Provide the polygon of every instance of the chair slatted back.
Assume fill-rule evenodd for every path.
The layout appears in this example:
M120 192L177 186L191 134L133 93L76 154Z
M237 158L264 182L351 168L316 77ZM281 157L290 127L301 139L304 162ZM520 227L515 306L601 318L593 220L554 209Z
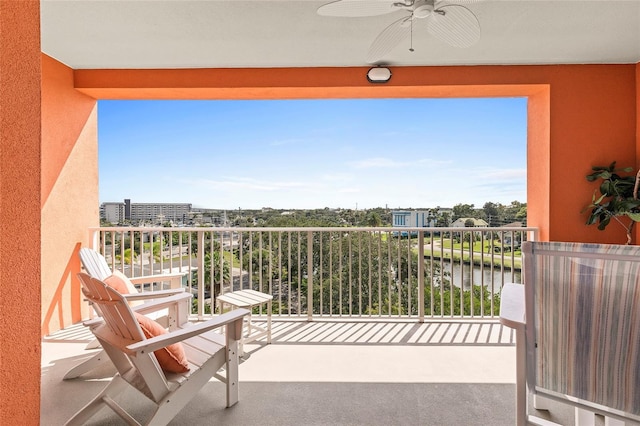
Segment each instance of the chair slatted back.
M79 255L83 266L89 275L100 280L104 280L108 277L112 275L112 270L110 269L106 260L100 253L92 249L84 247L79 250Z
M125 347L129 345L146 339L134 314L126 300L120 293L103 282L84 273L80 273L78 276L82 284L82 290L87 299L98 308L105 323L91 330L98 339L123 378L151 399L157 401L167 394L169 389L166 379L153 353L137 354L130 354ZM132 369L138 370L132 374Z
M523 245L527 307L526 305L527 324L536 324L527 328L528 383L534 385L534 391L547 392L574 397L586 402L600 405L640 416L640 247L633 246L548 242L528 242Z
M135 319L134 315L124 297L117 291L101 281L86 274L80 273L79 277L83 286L82 290L86 298L93 304L99 308L105 323L111 330L116 337L132 343L143 339L143 335L138 323Z

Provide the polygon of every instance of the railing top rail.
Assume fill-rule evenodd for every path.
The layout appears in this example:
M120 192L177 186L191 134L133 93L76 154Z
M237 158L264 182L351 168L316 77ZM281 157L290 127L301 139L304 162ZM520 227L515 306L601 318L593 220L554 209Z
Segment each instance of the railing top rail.
M301 231L324 232L350 232L354 231L373 232L446 232L473 231L519 231L523 232L538 231L538 227L345 227L235 227L139 227L117 226L115 227L94 227L88 228L92 231L135 232L200 232L204 231L227 232L297 232Z

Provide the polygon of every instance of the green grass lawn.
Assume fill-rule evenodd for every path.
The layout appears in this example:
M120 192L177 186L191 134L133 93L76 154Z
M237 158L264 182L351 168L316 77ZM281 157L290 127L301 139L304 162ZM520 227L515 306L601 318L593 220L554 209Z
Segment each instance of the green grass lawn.
M513 263L513 268L517 270L521 269L522 262L521 259L521 252L519 249L514 252L512 257L512 252L498 252L492 253L491 247L489 241L485 241L483 245L481 242L474 242L472 247L473 255L473 264L478 265L484 264L486 266L494 265L499 268L503 263L506 268L511 268ZM433 257L437 259L453 260L459 262L461 258L466 262L470 262L469 243L456 243L449 239L442 239L442 246L443 250L436 248L433 253ZM425 244L424 256L432 256L431 248ZM453 246L453 255L451 252Z

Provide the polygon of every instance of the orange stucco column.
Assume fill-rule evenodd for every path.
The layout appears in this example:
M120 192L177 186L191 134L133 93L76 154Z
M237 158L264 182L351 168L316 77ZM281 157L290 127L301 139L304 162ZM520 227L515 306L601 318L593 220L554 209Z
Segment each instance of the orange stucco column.
M38 425L40 415L40 282L41 272L40 225L41 170L40 165L41 122L40 99L40 5L38 0L0 0L0 249L0 425Z
M79 321L88 314L87 304L82 301L79 281L75 275L81 270L78 254L79 247L88 243L88 227L99 226L97 116L96 100L75 90L73 86L73 69L43 54L42 59L42 164L41 168L42 178L41 204L42 230L41 239L42 255L42 334L45 335Z

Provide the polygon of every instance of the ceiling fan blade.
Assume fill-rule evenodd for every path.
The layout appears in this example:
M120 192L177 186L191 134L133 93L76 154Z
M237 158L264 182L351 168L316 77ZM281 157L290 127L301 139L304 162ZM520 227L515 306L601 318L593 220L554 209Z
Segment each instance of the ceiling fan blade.
M394 0L338 0L319 7L317 10L318 15L324 16L341 17L362 17L382 15L400 10L397 6L394 6Z
M463 6L457 5L448 5L439 7L428 17L428 30L431 35L452 46L463 48L469 47L477 43L480 39L481 31L479 22L473 12Z
M369 63L375 63L387 55L391 51L401 42L409 36L411 32L411 16L405 16L391 24L378 35L371 45L367 54L366 61Z
M440 8L440 5L444 6L444 5L448 3L451 4L471 4L483 2L486 0L438 0L440 1L436 1L436 8Z

